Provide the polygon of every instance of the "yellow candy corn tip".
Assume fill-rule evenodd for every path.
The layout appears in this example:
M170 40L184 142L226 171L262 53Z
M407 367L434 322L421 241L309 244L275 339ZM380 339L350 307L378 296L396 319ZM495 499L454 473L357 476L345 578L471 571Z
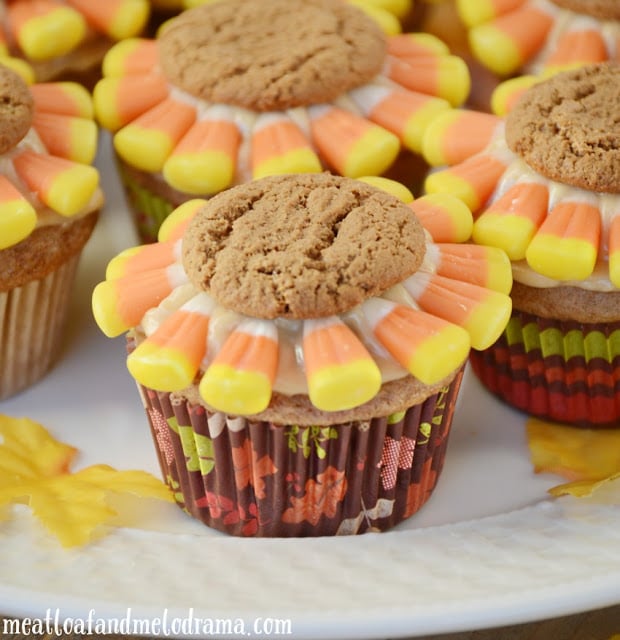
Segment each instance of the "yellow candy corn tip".
M457 11L464 25L470 28L488 21L496 17L496 13L493 4L492 0L476 0L475 2L471 0L456 0Z
M71 52L80 43L84 40L87 30L86 22L82 15L68 7L59 7L42 16L36 16L26 22L16 35L20 47L27 57L37 61L58 57Z
M612 252L609 257L609 271L610 279L612 283L615 287L620 288L620 252Z
M385 172L395 160L400 150L400 142L397 136L379 126L372 126L351 147L342 172L344 176L352 178L368 175L379 175Z
M403 144L409 149L419 154L422 154L424 134L426 130L432 121L441 113L450 109L450 103L442 98L429 98L429 100L412 114L407 120L402 134L403 138Z
M178 225L193 217L196 213L207 201L203 199L191 199L180 205L175 209L165 218L160 227L158 233L158 242L165 242L170 239Z
M531 268L541 274L557 280L584 280L591 275L595 265L598 251L590 242L576 238L558 238L557 236L539 233L532 241L526 251L526 260Z
M121 79L113 77L107 77L101 79L95 86L93 90L93 100L95 117L101 126L111 131L116 131L124 125L119 112L116 107L116 97L118 94L118 87Z
M261 163L253 171L253 179L259 179L267 176L291 173L318 173L322 171L322 166L317 156L311 149L305 148L300 148L288 152L278 157L271 158Z
M178 391L187 387L193 382L197 369L186 356L177 350L146 341L140 344L127 358L127 366L130 373L137 382L147 387L160 391Z
M36 226L37 218L36 212L27 200L15 200L5 202L0 205L0 250L14 245L30 235Z
M389 12L400 19L405 17L412 8L413 5L412 0L366 0L367 4L374 6Z
M146 24L150 14L150 10L149 3L145 0L133 0L133 2L126 2L121 6L106 30L106 34L114 40L121 40L141 33Z
M121 129L114 135L113 144L116 151L126 162L135 167L144 171L156 173L162 171L165 163L173 150L174 144L166 133L158 131L145 129L137 125L129 124Z
M221 191L231 185L234 177L235 166L229 155L220 151L205 151L196 153L187 153L171 156L166 160L162 170L164 178L171 186L185 193L196 195L210 195Z
M380 176L364 176L359 178L360 181L364 182L384 191L394 196L405 203L413 203L414 197L410 190L405 186L397 181Z
M94 106L92 97L89 91L82 85L76 82L67 81L56 83L58 87L62 88L66 95L71 98L78 109L77 115L80 117L92 120L94 119Z
M449 55L450 51L449 47L438 37L429 33L410 33L412 34L407 34L415 43L427 49L429 54L438 56Z
M390 36L399 34L402 30L401 24L397 17L388 11L379 7L373 5L366 0L348 0L349 3L357 7L369 16L382 30L386 35Z
M422 204L426 203L443 211L448 214L452 222L453 230L452 242L464 242L470 239L474 223L472 213L466 204L460 199L455 196L448 193L429 193L414 201Z
M470 337L466 330L456 325L447 325L437 334L426 339L415 351L411 357L407 366L410 373L424 384L434 384L442 380L451 373L465 361L470 351Z
M498 75L506 76L516 71L524 62L517 46L507 35L491 24L481 24L472 28L469 32L469 44L474 55L482 64Z
M100 283L94 288L92 296L92 310L94 318L101 331L108 337L112 338L120 335L130 328L123 320L118 312L116 307L117 301L117 293L114 284L111 282L105 281Z
M511 106L522 93L541 80L533 76L520 76L520 77L508 79L499 84L493 91L490 102L491 109L493 113L499 116L505 116L509 111Z
M460 116L460 111L453 109L447 110L439 110L437 114L427 125L422 138L422 154L427 162L434 167L442 166L448 164L448 159L444 153L443 146L447 131Z
M469 95L471 87L471 78L468 66L462 59L456 56L446 56L438 59L438 96L445 99L454 107L459 106L464 103Z
M104 77L119 77L125 75L125 59L129 56L139 47L143 39L135 37L122 40L111 47L105 55L102 61L102 73Z
M464 327L470 335L471 345L475 350L484 350L493 344L499 337L507 325L511 315L512 307L511 297L495 291L487 290L487 296L471 313L465 322Z
M266 409L271 399L271 385L267 377L262 373L251 371L234 369L228 365L214 363L208 368L199 385L199 392L204 401L210 406L217 410L233 415L246 415L258 413Z
M141 252L142 247L137 246L135 247L131 247L124 250L112 258L107 265L105 276L106 280L114 280L126 276L126 264L132 257Z
M517 261L525 258L527 248L537 230L533 222L529 219L517 215L496 213L487 210L475 221L472 236L475 243L494 247L498 247L504 251L511 260Z
M96 156L98 139L98 129L96 124L91 120L83 118L76 118L71 122L70 135L70 153L68 159L86 165L92 164Z
M361 405L375 396L381 388L381 374L374 360L364 359L341 365L326 366L308 378L309 397L313 405L324 411L333 411L346 410Z
M494 246L488 246L486 252L489 266L486 286L490 289L507 295L511 291L513 282L511 261L505 251Z
M472 211L476 211L482 205L474 189L466 180L447 169L442 171L437 171L428 175L425 181L425 191L429 194L449 194L459 199Z
M69 217L73 216L83 211L97 189L99 182L99 172L92 166L76 165L63 171L55 177L47 194L42 197L48 206L60 214Z
M36 76L34 71L30 64L24 60L6 55L0 55L0 64L10 69L16 73L29 85L33 84L36 80Z

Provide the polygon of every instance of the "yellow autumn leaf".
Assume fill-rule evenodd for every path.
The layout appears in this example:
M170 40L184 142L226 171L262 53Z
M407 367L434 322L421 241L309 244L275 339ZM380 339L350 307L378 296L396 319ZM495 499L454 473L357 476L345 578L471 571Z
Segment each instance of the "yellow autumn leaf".
M620 472L608 477L598 480L580 480L550 488L549 493L554 496L571 495L577 497L588 497L603 486L613 482L620 483Z
M68 468L76 453L75 448L57 441L39 424L26 418L16 419L0 415L0 509L15 503L27 504L36 518L67 547L83 544L104 533L106 529L101 525L112 525L118 511L111 505L117 495L128 495L137 498L153 498L173 502L172 494L165 484L146 472L137 470L119 471L107 465L94 465L73 473Z

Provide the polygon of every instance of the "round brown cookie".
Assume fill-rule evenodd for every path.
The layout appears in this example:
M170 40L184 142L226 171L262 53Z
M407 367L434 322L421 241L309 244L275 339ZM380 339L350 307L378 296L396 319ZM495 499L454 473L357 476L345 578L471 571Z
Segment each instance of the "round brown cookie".
M620 321L620 292L601 292L568 286L562 286L547 288L536 288L514 281L511 293L514 308L541 317L562 320L572 320L583 323L614 322Z
M158 40L162 68L169 81L191 94L208 101L234 105L258 111L269 111L331 101L348 90L366 83L379 73L384 63L386 44L384 34L375 22L358 9L341 0L262 0L258 2L243 0L226 0L205 5L186 11L163 27Z
M0 66L0 153L5 153L15 147L20 140L25 136L31 126L33 114L33 99L26 83L19 75L4 66Z
M553 3L560 7L582 14L605 20L616 20L620 19L620 3L616 0L552 0Z
M522 96L506 118L506 139L509 147L523 158L531 168L550 179L591 191L613 193L620 193L620 117L617 107L620 101L620 64L604 63L562 73L535 85Z
M192 220L183 238L183 264L191 282L198 288L209 292L224 306L239 313L262 318L318 318L343 313L405 279L419 268L425 253L425 231L409 207L393 196L362 182L324 173L270 177L234 187L211 198Z

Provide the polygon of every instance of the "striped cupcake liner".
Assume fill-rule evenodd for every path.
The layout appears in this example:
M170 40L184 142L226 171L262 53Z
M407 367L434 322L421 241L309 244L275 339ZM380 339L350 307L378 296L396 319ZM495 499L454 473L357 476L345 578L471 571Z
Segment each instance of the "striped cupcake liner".
M421 403L401 413L365 421L329 426L282 425L213 413L170 394L140 387L163 475L181 507L208 526L236 536L255 537L288 537L350 535L389 529L418 511L433 492L443 467L455 403L462 377L462 369L450 384Z
M585 428L620 427L620 322L590 324L541 318L515 310L509 323L500 339L491 347L481 352L471 351L470 358L472 369L484 385L493 393L512 406L534 416Z

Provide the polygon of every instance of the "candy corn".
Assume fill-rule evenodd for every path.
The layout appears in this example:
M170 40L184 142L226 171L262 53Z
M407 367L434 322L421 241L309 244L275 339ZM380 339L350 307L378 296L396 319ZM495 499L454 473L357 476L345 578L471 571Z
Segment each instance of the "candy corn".
M477 244L493 246L503 249L511 260L521 260L525 258L527 248L533 237L547 215L549 194L546 186L539 183L522 182L512 186L499 198L493 202L475 221L473 231L473 238Z
M32 125L50 154L85 164L91 164L94 160L97 148L98 134L97 126L93 120L84 118L36 111L33 117Z
M467 282L457 281L442 276L419 271L402 283L423 310L464 328L469 333L472 348L481 350L485 349L495 342L508 322L511 312L511 302L510 297L502 293L484 288Z
M171 266L133 274L114 280L107 280L100 283L94 289L92 299L93 315L102 332L109 337L115 337L140 323L146 311L157 305L172 292L174 288L187 282L187 277L181 265L176 264Z
M145 26L150 12L149 2L145 0L108 0L97 2L90 0L67 0L69 4L79 10L93 27L115 40L121 40L139 34Z
M425 190L429 193L449 193L461 199L473 212L477 212L487 201L492 194L499 179L508 165L508 159L501 158L499 154L481 153L475 155L461 163L449 168L429 174L425 181Z
M118 279L132 274L166 267L179 260L181 256L181 239L174 241L152 243L126 249L110 260L106 269L106 280Z
M455 0L460 18L467 27L471 27L494 19L519 7L524 4L527 0Z
M501 128L501 119L494 115L465 109L440 112L427 126L422 143L423 154L428 163L432 166L453 165L457 164L484 150L498 133Z
M218 410L233 415L245 415L258 413L266 409L270 401L278 364L278 340L277 329L273 322L255 319L244 319L228 337L213 361L203 376L199 386L199 393L206 403Z
M118 77L128 75L142 75L152 73L157 70L159 63L157 44L154 39L138 38L128 38L117 43L108 50L102 62L102 72L105 77Z
M545 74L552 73L572 68L606 61L609 57L606 44L602 33L597 29L585 29L569 30L560 36L555 49L545 61Z
M321 171L321 164L318 157L311 147L305 135L293 121L284 113L265 113L258 116L254 124L251 136L251 165L253 178L257 179L271 175L287 173L315 173Z
M194 107L171 98L167 98L131 122L116 133L113 140L114 148L125 161L139 169L150 172L158 172L162 170L166 161L177 144L194 123L196 116L196 111Z
M380 176L364 176L359 178L359 180L376 187L396 197L404 203L411 203L414 201L414 197L410 190L403 184L394 180Z
M450 108L449 103L445 100L410 91L401 90L377 84L369 84L348 92L350 96L365 116L374 122L397 135L407 148L418 153L422 152L422 141L424 133L430 122L434 120L437 114Z
M167 98L169 94L168 86L163 77L157 74L138 76L111 77L103 78L95 85L93 92L93 100L96 117L100 124L108 130L116 131Z
M14 57L0 53L0 64L10 69L19 75L28 85L32 85L36 79L36 75L32 66L25 60L20 58Z
M470 339L468 334L463 328L421 311L378 298L371 298L363 303L362 310L376 337L395 359L415 377L425 384L433 384L439 382L464 362L470 350Z
M570 201L557 204L549 213L526 250L526 258L529 265L536 271L551 278L559 280L582 280L591 275L597 258L601 229L601 216L597 207L585 202Z
M235 172L238 150L241 143L241 133L231 117L225 112L226 108L222 105L220 110L212 109L204 118L193 124L181 139L163 165L163 175L167 182L175 188L186 193L200 195L207 195L221 191L232 184Z
M141 343L137 347L127 358L128 369L136 381L149 388L164 391L179 391L192 383L207 352L207 339L210 315L216 303L205 293L200 293L167 317L157 329Z
M463 201L452 195L445 193L436 193L423 196L413 201L410 206L424 227L428 231L435 242L465 242L470 238L473 226L473 218L470 210Z
M75 49L77 45L83 41L87 32L87 23L82 15L62 2L55 0L32 0L28 2L23 1L7 3L6 9L13 36L20 48L28 58L37 61L44 60L64 55Z
M438 243L430 247L438 253L435 265L437 275L469 283L503 293L508 294L512 287L512 270L510 261L505 252L498 248L481 246L470 244L444 243Z
M500 83L493 91L490 104L492 112L499 116L505 116L512 108L516 102L525 91L535 84L541 79L532 75L524 75L515 78L511 78Z
M397 17L388 11L369 0L346 0L351 4L355 5L377 23L384 33L388 35L394 35L401 32L401 24Z
M329 165L342 175L354 178L365 175L380 175L393 163L400 149L399 139L392 133L348 111L328 105L309 106L308 111L311 121L311 133L314 143Z
M175 241L182 237L187 226L199 209L207 202L203 199L192 199L185 202L172 211L165 219L160 226L158 233L158 241L161 242Z
M413 4L413 0L364 0L367 4L389 12L399 18L405 18L411 9Z
M31 205L5 176L0 176L0 250L16 244L28 236L35 228L37 220L36 210Z
M345 410L359 405L371 399L381 388L381 375L377 365L353 331L336 317L304 321L303 338L303 356L310 400L317 408L327 411Z
M617 215L611 222L609 232L609 271L610 279L616 288L620 288L620 216Z
M45 155L30 151L24 151L14 157L13 164L18 176L37 197L45 204L58 213L65 216L72 216L82 211L94 194L99 184L99 173L94 167L77 163L54 156Z
M530 3L526 4L506 14L501 15L488 22L473 27L469 33L469 42L473 53L480 62L499 75L505 76L514 72L526 63L534 54L540 50L553 23L553 19L549 12Z
M410 59L418 57L449 55L450 51L448 46L439 38L429 33L407 33L393 36L387 39L387 53L398 58Z
M34 101L36 110L45 112L90 119L94 117L93 101L90 94L86 88L76 82L62 82L36 83L29 88Z

